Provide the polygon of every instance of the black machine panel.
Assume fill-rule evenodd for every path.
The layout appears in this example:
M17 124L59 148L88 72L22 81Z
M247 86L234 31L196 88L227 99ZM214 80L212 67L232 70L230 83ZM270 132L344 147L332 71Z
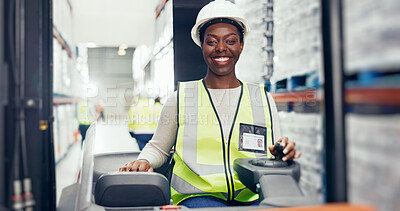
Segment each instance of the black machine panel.
M170 204L170 190L169 183L166 177L158 173L146 172L119 172L115 173L102 175L98 180L96 184L94 196L95 198L96 204L108 207L128 207L151 206L158 206Z
M279 159L257 158L243 158L241 159L236 159L233 166L234 170L241 182L254 192L259 194L260 205L270 208L284 207L316 205L320 204L319 200L313 197L304 196L298 184L300 177L300 165L294 161L285 162Z
M258 193L257 186L261 177L266 174L273 175L288 175L294 178L297 183L300 177L300 165L295 162L288 162L288 163L278 160L272 160L265 158L254 159L250 158L244 158L242 159L236 159L234 162L234 168L235 172L242 183L251 190L256 193ZM280 164L285 163L287 164Z

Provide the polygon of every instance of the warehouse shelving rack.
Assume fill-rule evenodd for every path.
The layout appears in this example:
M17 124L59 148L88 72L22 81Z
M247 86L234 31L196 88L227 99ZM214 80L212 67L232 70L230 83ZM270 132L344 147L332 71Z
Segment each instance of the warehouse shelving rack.
M72 58L72 52L69 46L67 41L63 38L61 34L54 25L53 30L53 36L67 53L69 58Z
M345 133L344 120L344 94L343 79L342 24L342 18L341 14L342 8L342 1L325 0L321 0L321 25L323 52L323 62L324 84L312 83L310 87L304 82L309 78L315 76L309 75L305 75L293 77L280 81L272 86L272 95L276 102L278 107L283 104L287 104L292 108L294 103L305 103L312 102L321 107L321 111L318 109L312 109L316 112L321 112L324 120L324 142L325 152L323 156L325 172L324 172L326 191L326 202L347 202L346 160ZM298 79L302 79L302 83L298 84Z

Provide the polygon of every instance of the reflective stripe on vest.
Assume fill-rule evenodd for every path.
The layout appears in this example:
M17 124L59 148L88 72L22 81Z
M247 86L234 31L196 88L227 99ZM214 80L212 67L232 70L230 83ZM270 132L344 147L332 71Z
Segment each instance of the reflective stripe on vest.
M216 112L212 101L203 81L180 82L178 90L178 126L176 144L176 152L174 156L175 164L171 183L172 189L172 198L175 205L187 198L198 195L212 195L225 200L233 200L243 202L248 202L256 200L258 196L245 187L234 174L233 167L233 161L238 158L244 158L265 157L266 155L257 153L241 151L238 150L239 142L239 129L240 123L263 126L267 128L266 140L268 146L273 144L272 124L269 103L263 86L242 83L241 92L234 122L229 135L229 139L225 142L219 118Z

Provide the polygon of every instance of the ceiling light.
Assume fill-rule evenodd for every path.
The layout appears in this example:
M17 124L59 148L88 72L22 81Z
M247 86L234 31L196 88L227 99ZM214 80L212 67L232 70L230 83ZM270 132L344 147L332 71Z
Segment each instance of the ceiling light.
M119 49L118 51L118 55L122 56L126 55L126 51L123 49Z
M95 43L84 43L83 45L88 48L94 48L99 46Z

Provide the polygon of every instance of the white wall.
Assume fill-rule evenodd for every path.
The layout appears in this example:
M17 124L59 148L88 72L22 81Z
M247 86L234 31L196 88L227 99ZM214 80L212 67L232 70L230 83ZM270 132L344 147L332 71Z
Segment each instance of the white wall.
M153 44L154 24L156 9L160 2L160 0L145 0L147 1L134 0L72 0L73 13L74 39L75 43L95 43L99 46L107 47L108 46L118 46L124 43L131 47L135 47L144 44L149 45Z

